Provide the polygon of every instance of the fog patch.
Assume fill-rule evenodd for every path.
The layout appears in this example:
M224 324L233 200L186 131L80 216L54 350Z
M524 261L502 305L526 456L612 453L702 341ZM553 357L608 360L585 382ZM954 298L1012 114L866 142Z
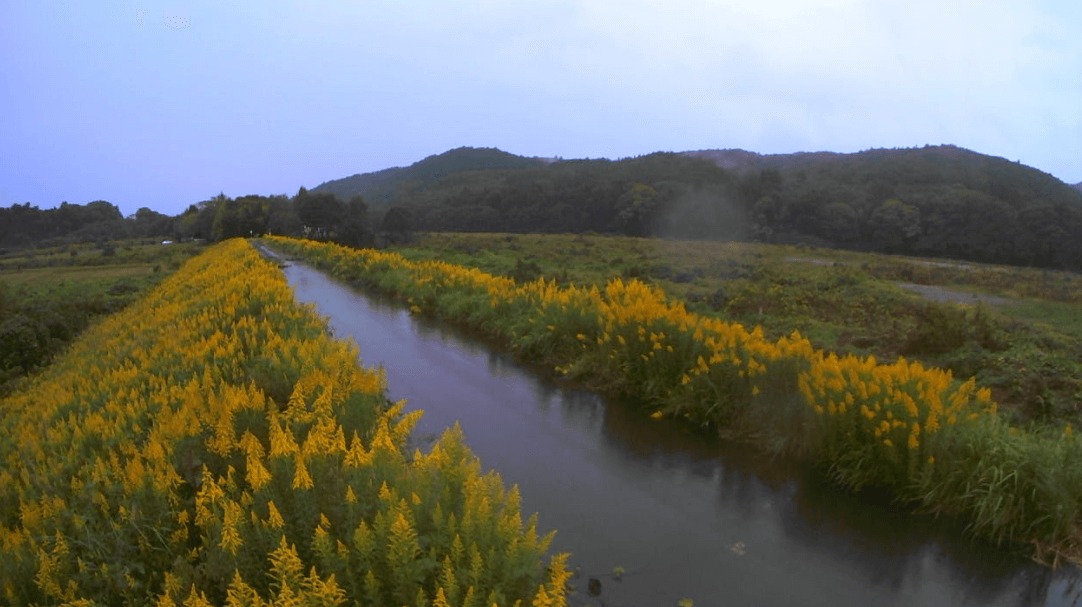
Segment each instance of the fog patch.
M662 213L655 219L654 234L669 239L728 241L733 240L745 240L749 233L749 224L745 210L735 202L735 198L721 187L707 187L688 189L678 194Z

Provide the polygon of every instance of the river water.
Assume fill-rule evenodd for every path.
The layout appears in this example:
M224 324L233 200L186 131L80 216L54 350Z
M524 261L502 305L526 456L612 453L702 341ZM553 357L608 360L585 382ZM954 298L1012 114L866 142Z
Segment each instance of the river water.
M497 469L506 483L519 485L524 516L538 511L541 530L558 530L551 549L571 552L578 590L570 604L618 607L676 606L681 599L693 599L695 607L736 606L1082 605L1082 573L1071 566L1051 571L962 537L954 525L902 514L884 504L871 504L830 489L804 471L666 420L653 420L620 404L554 381L463 332L411 314L400 304L354 289L302 264L289 262L283 270L299 301L314 303L337 337L356 340L364 366L385 366L391 399L408 399L407 409L426 411L413 436L422 448L457 420L485 469Z

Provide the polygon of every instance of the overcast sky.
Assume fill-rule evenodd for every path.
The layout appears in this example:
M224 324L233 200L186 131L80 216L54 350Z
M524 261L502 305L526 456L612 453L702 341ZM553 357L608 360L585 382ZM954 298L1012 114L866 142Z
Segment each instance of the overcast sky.
M286 194L344 176L404 165L459 146L494 147L523 156L619 158L656 152L737 147L766 154L825 150L842 152L948 143L1030 165L1070 183L1082 181L1082 0L948 0L542 1L524 0L191 2L47 0L4 0L0 10L0 206L29 202L42 208L101 199L117 204L126 216L145 206L172 215L214 195Z

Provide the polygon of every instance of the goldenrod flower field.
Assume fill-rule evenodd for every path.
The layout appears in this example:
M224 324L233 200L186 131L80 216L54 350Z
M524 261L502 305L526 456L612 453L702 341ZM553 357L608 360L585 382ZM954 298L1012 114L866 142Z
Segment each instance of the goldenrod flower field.
M419 414L402 415L402 405L387 402L383 376L359 366L356 346L328 338L323 321L309 309L297 306L282 274L241 239L219 244L191 261L141 301L90 329L46 372L0 406L0 603L19 605L407 605L414 606L565 605L566 554L542 562L551 537L538 535L535 519L521 520L517 489L507 490L495 473L483 474L457 428L448 430L429 453L409 452L405 442Z
M838 485L854 489L871 486L889 489L900 502L924 510L960 516L973 533L1003 543L1032 543L1036 557L1050 563L1082 557L1082 456L1082 444L1069 427L1060 432L1026 432L1010 428L997 413L989 391L944 371L901 359L888 363L816 351L798 332L771 342L759 330L688 312L680 302L639 281L612 280L603 286L561 286L543 279L522 284L475 269L434 261L412 262L394 253L353 249L332 244L272 237L269 244L332 271L339 277L371 286L406 300L414 312L428 313L476 327L504 342L529 361L550 364L556 373L578 379L609 394L633 399L654 415L679 416L754 444L767 451L806 458L821 466Z

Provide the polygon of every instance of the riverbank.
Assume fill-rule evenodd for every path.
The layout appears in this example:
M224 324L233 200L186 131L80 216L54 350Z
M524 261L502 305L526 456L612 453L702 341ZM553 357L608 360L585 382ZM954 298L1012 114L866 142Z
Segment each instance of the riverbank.
M292 256L279 264L298 302L313 305L338 340L356 340L364 366L384 369L388 398L407 401L405 411L424 410L411 438L422 450L446 428L459 424L471 451L520 493L523 513L537 512L540 531L558 530L549 549L569 553L575 591L567 597L569 606L677 606L685 597L698 605L799 605L809 607L862 607L868 605L920 605L924 607L1042 607L1069 604L1082 588L1082 571L1070 566L1052 570L1033 563L1026 555L1004 551L962 532L964 525L949 517L912 516L888 502L837 490L803 462L763 456L760 450L704 432L679 418L652 419L628 402L599 396L509 353L504 346L467 327L409 311L409 304L368 288L354 286ZM600 581L599 595L590 597L590 578Z
M280 604L508 605L519 601L559 607L565 603L566 554L544 559L551 536L538 533L535 520L522 521L517 490L506 488L497 474L483 474L457 428L450 429L425 453L408 448L407 439L420 413L403 414L403 403L389 403L382 372L360 368L356 346L330 338L324 321L296 302L282 274L243 241L235 238L208 249L132 305L87 330L59 360L0 405L0 559L0 602L7 604L259 605Z
M948 373L903 360L881 365L873 358L839 357L816 351L797 333L770 341L760 332L688 312L683 305L636 281L613 281L603 289L563 288L545 280L517 285L513 280L439 262L411 262L397 255L273 237L269 242L352 281L395 294L421 311L481 329L527 359L547 363L559 372L609 394L635 397L647 414L679 416L758 445L765 450L815 460L840 485L855 490L873 487L889 490L898 501L928 511L957 515L969 521L972 533L1007 545L1032 544L1035 557L1051 565L1079 555L1078 519L1082 474L1069 464L1082 454L1082 446L1069 428L1061 433L1026 433L1011 429L996 413L987 390L977 389L973 380L958 381Z
M773 340L798 330L816 349L882 360L918 360L925 366L951 370L955 377L975 377L979 385L990 388L1001 410L1016 427L1082 425L1082 275L1023 268L920 259L857 252L744 242L699 242L582 234L419 233L410 242L390 248L412 261L436 259L527 282L544 276L563 286L570 284L603 286L613 278L636 279L662 289L669 297L684 302L689 311L763 329L764 335ZM916 285L932 294L966 293L952 298L960 304L934 301L897 283Z

